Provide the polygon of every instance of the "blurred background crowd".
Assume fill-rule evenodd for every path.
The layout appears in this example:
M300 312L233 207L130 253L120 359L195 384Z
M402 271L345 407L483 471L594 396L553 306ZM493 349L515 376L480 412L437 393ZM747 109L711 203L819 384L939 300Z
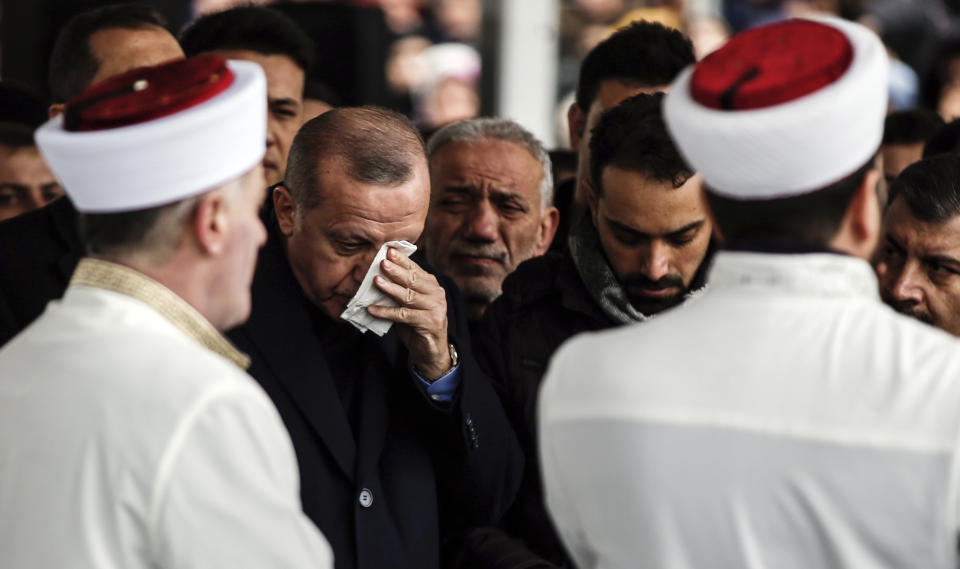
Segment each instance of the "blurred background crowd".
M330 106L376 104L405 113L427 135L446 124L478 116L500 115L517 120L557 152L554 157L560 170L574 161L562 152L569 148L567 110L572 100L582 59L596 44L630 21L651 20L680 30L692 40L697 58L702 58L739 31L775 20L804 15L834 14L866 24L879 33L889 49L893 67L890 82L891 112L924 107L949 121L960 116L960 0L334 0L290 1L256 0L291 16L314 39L319 55L308 75L304 102L314 110L305 113L305 120ZM0 14L1 74L6 98L2 120L42 119L47 105L47 63L57 31L75 14L111 2L100 0L5 0ZM164 15L175 33L199 16L250 2L233 0L143 0ZM510 97L527 98L526 105L511 105ZM511 74L503 73L511 62L520 67ZM530 13L538 14L536 20L523 20Z

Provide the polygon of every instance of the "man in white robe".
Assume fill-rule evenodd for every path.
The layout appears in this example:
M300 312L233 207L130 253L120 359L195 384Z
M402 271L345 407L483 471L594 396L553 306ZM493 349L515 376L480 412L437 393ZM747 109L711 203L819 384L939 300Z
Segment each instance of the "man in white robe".
M887 52L873 33L849 22L793 20L748 31L679 76L664 101L666 123L686 159L703 176L708 204L726 249L718 253L708 278L712 288L702 296L646 324L578 337L563 347L552 362L540 396L540 450L548 508L578 568L828 569L956 566L960 508L960 344L951 336L898 314L879 302L876 279L867 262L879 235L875 156L880 143L886 104Z
M265 79L258 65L205 56L130 72L97 84L68 102L63 116L52 119L36 134L39 148L82 215L82 233L90 254L79 263L63 299L51 302L45 313L0 352L0 567L143 568L330 568L333 560L325 539L300 510L298 472L291 442L271 401L244 369L248 362L219 332L246 319L250 305L249 288L257 252L266 235L257 214L264 195Z

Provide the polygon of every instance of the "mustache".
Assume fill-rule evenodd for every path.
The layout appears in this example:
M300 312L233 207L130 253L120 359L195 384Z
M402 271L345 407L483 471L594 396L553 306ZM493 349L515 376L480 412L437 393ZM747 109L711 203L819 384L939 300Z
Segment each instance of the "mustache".
M897 312L916 319L930 325L934 325L934 319L932 314L918 308L916 304L909 302L898 301L890 298L883 298L884 302L887 304Z
M326 302L338 297L342 297L348 299L352 299L359 290L359 283L357 286L341 289L335 289L327 296L317 297L316 301L320 303Z
M506 264L507 258L507 252L502 248L492 244L484 245L473 245L461 243L452 243L448 251L450 256L465 256L478 257L490 259L502 264Z
M655 280L649 278L642 274L636 273L635 274L627 275L623 282L626 288L640 288L652 290L661 290L673 288L685 288L681 275L669 274Z

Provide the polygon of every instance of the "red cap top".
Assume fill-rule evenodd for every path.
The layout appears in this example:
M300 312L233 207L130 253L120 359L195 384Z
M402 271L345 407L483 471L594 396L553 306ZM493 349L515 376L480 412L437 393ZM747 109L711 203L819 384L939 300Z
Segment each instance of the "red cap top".
M186 59L174 61L155 66L138 68L110 78L95 84L66 103L64 117L64 128L68 131L91 131L133 125L173 114L211 99L228 88L234 82L234 75L223 58L210 54L203 54Z
M735 37L720 49L704 58L696 67L691 78L690 88L692 98L705 107L726 110L759 109L789 102L814 92L836 81L847 71L853 61L853 46L844 33L835 27L812 21L792 20L747 31Z

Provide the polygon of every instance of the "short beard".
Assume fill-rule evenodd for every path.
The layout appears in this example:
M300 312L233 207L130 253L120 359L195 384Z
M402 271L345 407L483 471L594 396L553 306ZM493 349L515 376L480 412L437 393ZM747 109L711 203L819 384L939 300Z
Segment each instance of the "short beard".
M657 299L652 299L628 295L631 303L639 312L647 316L651 316L676 306L683 303L689 293L689 289L684 288L675 295L667 298Z
M653 315L678 305L682 303L689 291L679 275L666 275L655 281L641 274L635 274L626 276L623 284L631 304L640 312L645 315ZM660 289L675 288L679 289L678 294L665 298L650 298L639 295L631 294L630 291L633 287L651 289Z

